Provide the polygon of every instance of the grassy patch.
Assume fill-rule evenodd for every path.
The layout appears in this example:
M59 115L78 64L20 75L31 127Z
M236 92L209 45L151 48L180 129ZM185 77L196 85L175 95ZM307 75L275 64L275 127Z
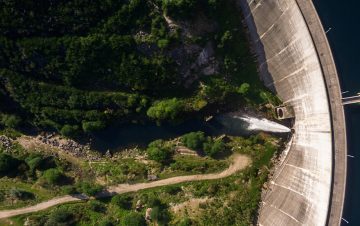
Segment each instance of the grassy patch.
M232 148L234 152L245 153L252 157L253 163L249 167L226 178L215 180L191 182L143 190L138 192L121 195L116 201L112 201L110 198L82 203L67 204L59 207L55 207L42 212L11 218L14 222L24 222L27 217L32 222L47 222L59 209L67 213L73 213L66 224L70 225L70 221L77 225L100 225L106 221L117 225L121 225L123 219L129 214L134 212L136 207L139 206L138 210L140 215L144 217L147 208L152 207L161 208L161 219L165 219L168 225L178 225L185 218L189 219L193 225L249 225L253 223L260 199L261 189L268 176L268 170L271 166L270 160L276 151L279 150L281 142L277 139L267 135L260 135L248 138L230 137L227 145ZM210 200L199 205L196 217L185 212L177 215L171 211L171 206L179 204L194 198L204 198ZM192 162L187 158L193 158L186 155L185 159L179 161ZM126 200L127 205L124 205L118 200ZM193 163L203 160L200 156ZM216 160L210 160L219 165L220 162Z
M126 159L108 160L101 162L89 162L88 167L95 173L96 177L104 178L107 184L123 183L128 182L137 182L144 181L147 175L147 166L143 163L137 161L133 159L128 158Z
M20 180L16 178L10 178L4 177L0 179L0 210L7 209L12 209L32 205L49 199L59 194L59 192L53 190L45 189L39 186L32 183L28 183ZM35 197L23 200L14 197L11 193L11 189L16 189L31 193L35 196Z

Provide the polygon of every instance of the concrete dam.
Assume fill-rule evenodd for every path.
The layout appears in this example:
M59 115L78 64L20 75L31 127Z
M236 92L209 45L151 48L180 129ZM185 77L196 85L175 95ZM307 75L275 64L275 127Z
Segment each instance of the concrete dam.
M239 0L251 37L258 58L260 74L266 86L275 91L285 104L292 107L295 115L294 132L290 147L285 157L271 179L269 188L264 195L259 212L258 224L266 226L274 225L279 226L302 225L339 225L341 220L346 180L346 156L347 152L345 118L341 98L341 90L335 65L329 45L323 27L311 0Z

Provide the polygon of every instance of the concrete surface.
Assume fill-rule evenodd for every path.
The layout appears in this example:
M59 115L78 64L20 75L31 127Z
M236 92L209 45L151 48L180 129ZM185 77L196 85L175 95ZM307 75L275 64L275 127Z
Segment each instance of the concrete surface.
M342 97L339 80L336 68L329 44L324 30L315 8L311 0L297 0L298 5L300 8L307 24L317 51L320 61L327 88L328 95L330 102L330 106L332 123L333 153L333 168L332 189L331 198L329 206L327 225L340 225L343 209L346 186L347 166L347 143L346 126L344 110L341 101L341 97Z
M291 105L294 109L295 119L293 142L286 157L272 179L270 188L263 198L258 221L259 225L274 225L279 226L302 225L339 225L344 195L346 172L346 134L343 108L341 104L341 94L336 69L328 43L320 21L311 0L239 0L257 53L260 66L260 72L265 84L279 95L286 105Z

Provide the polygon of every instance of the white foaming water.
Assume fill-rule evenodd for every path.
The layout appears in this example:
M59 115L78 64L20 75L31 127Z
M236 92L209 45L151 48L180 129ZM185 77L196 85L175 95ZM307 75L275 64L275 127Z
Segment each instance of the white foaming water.
M243 116L234 116L234 118L237 118L242 120L248 123L249 124L247 128L246 129L251 131L262 131L278 133L287 133L291 132L291 129L285 126L275 122L269 120L264 118L261 119L252 117L250 116L245 115Z

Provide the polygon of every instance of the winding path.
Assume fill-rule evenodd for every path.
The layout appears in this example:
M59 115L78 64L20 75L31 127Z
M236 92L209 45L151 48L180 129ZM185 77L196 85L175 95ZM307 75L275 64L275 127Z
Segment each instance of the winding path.
M200 175L196 175L182 176L170 178L162 180L155 181L147 183L129 184L121 184L114 186L110 186L104 191L95 196L99 198L111 196L116 194L120 194L137 191L145 189L163 186L176 184L186 182L194 181L211 180L225 178L246 167L251 164L251 159L244 155L236 154L232 156L233 162L229 168L219 173ZM81 195L68 195L61 197L55 198L32 206L11 210L4 210L0 211L0 219L6 218L29 213L40 211L60 204L77 201L88 200L89 198L88 196L80 194Z

